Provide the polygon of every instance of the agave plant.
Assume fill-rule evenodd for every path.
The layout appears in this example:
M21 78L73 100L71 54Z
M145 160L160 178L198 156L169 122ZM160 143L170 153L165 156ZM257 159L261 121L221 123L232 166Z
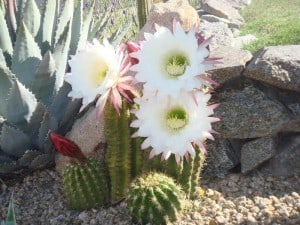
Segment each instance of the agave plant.
M4 174L28 169L32 170L45 167L53 162L54 151L48 134L53 131L64 135L73 123L81 105L80 100L73 101L67 96L71 88L64 80L64 75L66 71L68 56L75 53L87 40L91 40L105 25L105 14L100 22L94 23L92 16L93 6L85 14L82 6L84 0L65 0L63 9L60 9L61 4L59 0L46 0L44 9L40 10L34 0L19 0L17 7L14 0L0 0L0 127L0 176ZM115 33L113 37L120 37Z

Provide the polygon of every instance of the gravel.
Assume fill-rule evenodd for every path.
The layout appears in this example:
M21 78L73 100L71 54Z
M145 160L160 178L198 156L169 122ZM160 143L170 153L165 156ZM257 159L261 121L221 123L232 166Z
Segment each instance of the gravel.
M202 196L193 201L188 201L184 202L185 208L175 225L209 225L230 224L249 225L262 224L279 225L300 224L300 180L298 176L287 178L266 176L256 172L246 176L239 174L230 174L223 178L206 179L202 181ZM55 170L49 170L38 171L29 176L18 180L8 181L1 185L0 194L0 220L5 218L9 199L13 191L14 194L15 210L18 224L27 225L63 225L67 224L78 225L97 225L101 224L108 225L112 224L125 225L132 224L126 210L126 204L123 202L113 207L105 208L98 208L88 211L79 212L68 209L63 193L61 178Z

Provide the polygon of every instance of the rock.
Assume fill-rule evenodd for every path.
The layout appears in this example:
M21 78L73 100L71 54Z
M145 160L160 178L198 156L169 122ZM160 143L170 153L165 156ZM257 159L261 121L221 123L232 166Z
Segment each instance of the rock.
M221 46L229 46L233 47L234 45L234 38L233 34L231 30L228 26L228 24L221 22L215 22L211 23L206 21L201 21L200 28L201 26L200 33L206 38L213 36L213 37L212 41L210 45L210 49L213 50Z
M227 19L238 26L238 27L235 28L239 28L242 25L244 21L243 19L237 10L230 5L226 0L203 0L201 8L208 13L213 15L216 16Z
M268 98L263 92L251 85L240 90L222 91L219 97L220 106L215 111L215 116L220 118L222 122L213 124L213 129L219 132L219 138L237 138L242 139L262 137L273 135L290 120L290 116L286 109L283 105Z
M224 0L234 8L238 10L240 10L251 4L251 0Z
M229 142L227 140L221 139L216 139L216 141L207 143L207 147L208 153L206 161L206 165L204 169L204 173L217 176L220 177L224 177L225 174L226 176L227 171L233 168L239 164L239 157L231 147Z
M284 176L289 177L294 175L299 176L300 174L300 135L298 134L290 135L292 134L287 134L285 137L281 138L281 139L277 147L275 156L267 162L267 164L260 170L265 173L270 174L277 176Z
M203 15L201 17L201 21L205 20L206 21L211 23L218 22L222 22L227 24L231 22L230 21L226 19L212 15L208 14Z
M221 57L221 64L216 64L214 69L208 71L208 76L210 77L221 85L225 83L227 81L240 76L245 67L246 63L251 60L252 56L252 54L248 51L230 47L228 46L220 46L219 48L213 49L210 55L212 57Z
M276 86L280 88L300 92L300 45L290 45L288 46L277 46L267 47L260 50L254 57L250 63L246 68L244 75L251 78Z
M258 40L257 39L256 36L255 36L251 34L246 34L248 35L240 36L236 37L235 40L235 47L240 48L241 48L245 45L248 45L254 41Z
M174 1L169 1L165 3L158 3L153 6L149 13L146 23L137 36L137 40L144 40L144 32L151 33L155 33L155 24L159 24L159 25L167 27L172 30L173 24L173 20L174 18L181 23L182 26L185 31L191 30L190 29L195 26L199 30L200 20L197 11L190 5L188 0L172 0Z
M273 138L271 137L267 137L265 138L261 138L251 141L250 141L243 145L242 149L241 150L241 172L244 173L251 171L256 168L264 162L274 156L275 152L275 142Z
M84 115L75 122L70 132L66 136L70 139L74 141L80 148L83 153L88 157L95 157L93 158L101 157L105 148L105 143L106 143L104 135L104 124L103 119L97 117L97 110L93 105ZM70 163L72 159L68 157L62 156L61 154L57 154L56 159L56 171L62 172L65 166Z

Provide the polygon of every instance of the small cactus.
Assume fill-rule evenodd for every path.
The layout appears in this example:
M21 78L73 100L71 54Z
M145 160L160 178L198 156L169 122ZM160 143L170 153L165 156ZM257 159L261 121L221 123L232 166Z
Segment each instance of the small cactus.
M183 195L180 187L175 184L172 178L160 173L150 173L139 178L134 181L131 185L128 196L127 201L127 205L130 211L133 221L142 224L167 224L176 220L179 213L181 209L181 200L183 199Z
M108 184L105 170L105 166L103 161L95 160L88 160L86 163L82 164L69 165L65 170L63 174L63 179L64 191L69 203L70 208L78 210L89 209L94 207L97 205L103 205L107 203L109 194Z

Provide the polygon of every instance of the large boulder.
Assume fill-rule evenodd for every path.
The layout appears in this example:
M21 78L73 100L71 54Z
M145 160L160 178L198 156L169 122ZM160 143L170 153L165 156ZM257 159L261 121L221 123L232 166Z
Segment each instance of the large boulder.
M215 16L227 19L236 25L237 28L241 26L244 22L243 18L242 18L237 9L236 9L229 3L225 0L203 0L202 2L201 9L205 11L206 13L211 14Z
M97 158L102 156L105 149L105 144L106 142L104 134L104 123L103 118L97 118L97 109L92 105L87 112L80 118L75 122L73 126L71 131L66 135L69 139L74 141L79 147L85 156L89 158L90 157ZM60 154L56 154L56 167L57 171L62 172L66 165L72 162L72 158L64 156Z
M250 84L241 90L233 90L221 92L219 98L220 106L215 111L215 116L221 118L222 122L214 124L214 129L220 133L219 136L223 138L235 138L244 139L271 136L277 133L291 118L289 113L285 107L281 104L268 98L262 91Z
M278 46L266 47L260 50L254 57L250 63L246 68L244 75L250 78L258 80L280 88L300 92L300 45L289 45L287 46Z
M137 36L137 40L144 40L144 33L155 33L155 24L159 24L159 25L167 27L172 30L173 24L173 20L175 19L180 22L184 30L187 31L194 27L199 29L200 21L197 11L190 5L188 0L171 0L173 1L168 1L164 3L155 3L149 13L146 23Z
M209 77L216 81L217 82L221 85L225 83L227 81L240 76L242 72L245 68L246 63L251 60L252 56L252 55L249 51L231 47L229 46L222 46L222 45L217 48L212 50L211 54L209 55L212 57L220 57L222 63L218 64L216 64L214 68L211 70L207 72Z
M280 143L278 145L276 149L276 153L274 157L266 163L266 165L260 170L263 172L277 176L289 176L300 175L300 135L298 134L289 134L284 137L280 139Z
M271 158L275 155L275 144L274 138L270 137L264 137L266 138L261 138L250 141L243 145L243 146L241 150L241 171L242 173L246 173L253 170L263 163Z

